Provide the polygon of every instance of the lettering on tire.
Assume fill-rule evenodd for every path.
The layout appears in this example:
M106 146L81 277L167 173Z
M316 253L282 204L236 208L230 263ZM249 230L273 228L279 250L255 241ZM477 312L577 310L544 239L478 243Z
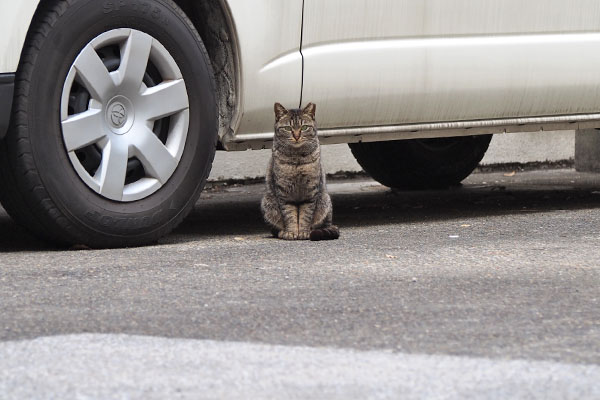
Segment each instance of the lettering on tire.
M103 10L104 14L108 14L112 12L127 8L145 15L149 15L158 22L164 25L168 25L168 19L162 15L162 10L157 6L145 1L133 0L129 1L123 0L111 0L103 2Z

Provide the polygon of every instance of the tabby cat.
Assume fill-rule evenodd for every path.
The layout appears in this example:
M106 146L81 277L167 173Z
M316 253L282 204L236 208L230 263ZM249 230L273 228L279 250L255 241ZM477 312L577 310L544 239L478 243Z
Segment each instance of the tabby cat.
M320 149L315 118L316 105L310 102L304 109L287 109L275 102L275 130L271 157L267 170L266 181L267 191L261 202L261 209L265 220L272 228L273 235L286 240L330 240L339 238L339 229L332 224L332 202L326 190L325 176L321 163Z

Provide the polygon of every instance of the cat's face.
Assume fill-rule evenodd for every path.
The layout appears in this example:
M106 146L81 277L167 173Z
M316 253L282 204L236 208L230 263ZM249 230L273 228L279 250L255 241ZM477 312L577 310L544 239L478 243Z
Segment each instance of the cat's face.
M303 109L293 109L287 110L280 103L275 103L274 109L276 118L275 127L275 140L296 147L301 147L306 143L316 141L317 133L315 115L316 108L315 104L310 103Z

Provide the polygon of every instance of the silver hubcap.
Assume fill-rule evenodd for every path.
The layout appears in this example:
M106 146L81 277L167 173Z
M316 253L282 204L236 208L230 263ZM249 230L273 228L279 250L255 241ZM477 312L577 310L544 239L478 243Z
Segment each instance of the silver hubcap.
M189 102L186 87L180 71L172 56L158 41L147 34L133 29L116 29L104 33L94 39L80 52L70 69L63 87L61 103L61 120L63 140L72 165L79 176L86 185L102 196L117 201L132 201L144 198L161 188L173 174L181 159L185 145L189 124Z

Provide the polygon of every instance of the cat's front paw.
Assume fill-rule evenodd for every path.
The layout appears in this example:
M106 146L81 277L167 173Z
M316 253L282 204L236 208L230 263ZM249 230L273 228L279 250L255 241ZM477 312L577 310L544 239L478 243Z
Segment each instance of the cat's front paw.
M308 240L310 237L310 231L302 231L300 232L299 233L297 239L300 240Z
M296 240L298 239L298 235L296 232L288 231L280 231L278 235L279 238L285 240Z

